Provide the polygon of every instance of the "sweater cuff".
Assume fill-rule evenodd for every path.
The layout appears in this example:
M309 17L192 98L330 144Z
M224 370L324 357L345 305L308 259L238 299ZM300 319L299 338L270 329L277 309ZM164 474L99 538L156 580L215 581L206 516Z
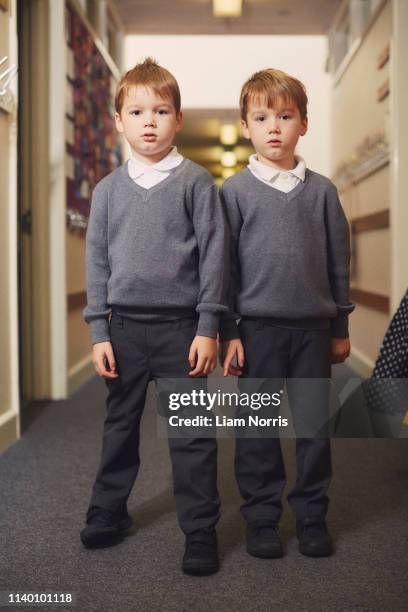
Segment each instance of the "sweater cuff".
M90 321L91 332L92 344L95 344L101 342L110 341L109 324L109 320L105 318L98 318Z
M335 338L349 338L348 323L348 318L355 308L355 304L350 303L346 305L338 305L338 316L331 321L331 336Z
M335 319L331 320L331 336L334 338L349 338L348 323L348 315L340 315Z
M219 338L220 342L223 342L231 340L240 338L237 322L235 319L221 319L220 323L219 332Z
M209 337L213 338L217 338L219 323L220 313L218 312L201 311L199 314L199 320L196 335Z

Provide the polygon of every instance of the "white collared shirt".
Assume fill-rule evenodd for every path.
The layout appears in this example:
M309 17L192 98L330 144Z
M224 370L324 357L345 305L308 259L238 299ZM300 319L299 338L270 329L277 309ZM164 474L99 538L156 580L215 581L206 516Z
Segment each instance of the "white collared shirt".
M177 152L177 147L173 146L169 153L160 161L152 165L144 163L131 155L128 161L128 172L130 177L140 186L148 189L156 185L169 176L171 170L179 165L183 161L184 157Z
M287 193L293 189L301 181L305 181L306 164L303 158L295 155L296 167L290 170L284 171L276 169L258 160L256 154L252 154L249 158L248 168L256 178L276 189Z

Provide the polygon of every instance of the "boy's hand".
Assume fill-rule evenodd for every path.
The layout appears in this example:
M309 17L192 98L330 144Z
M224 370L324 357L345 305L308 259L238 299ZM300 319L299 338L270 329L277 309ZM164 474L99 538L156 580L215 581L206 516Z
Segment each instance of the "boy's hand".
M216 339L204 336L195 336L190 348L188 360L192 369L189 373L190 376L195 377L205 374L206 375L210 374L215 368L217 361L217 343Z
M244 365L244 350L243 345L240 339L233 339L220 344L220 362L223 367L223 373L225 378L229 374L236 376L242 375L242 369ZM236 366L231 363L236 357Z
M331 363L341 363L345 361L345 359L349 356L350 352L351 346L349 338L331 338Z
M116 371L116 367L114 355L111 342L105 341L93 345L93 364L98 375L107 379L114 379L119 376Z

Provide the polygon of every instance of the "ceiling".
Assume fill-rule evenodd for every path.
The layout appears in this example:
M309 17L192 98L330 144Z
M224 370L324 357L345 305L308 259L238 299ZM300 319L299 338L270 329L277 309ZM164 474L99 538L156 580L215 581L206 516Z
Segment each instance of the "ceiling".
M210 35L242 34L308 35L325 34L342 0L243 0L243 12L240 18L215 18L212 14L212 0L111 0L110 4L114 8L126 34L160 34L165 35L176 34L191 35L195 34Z

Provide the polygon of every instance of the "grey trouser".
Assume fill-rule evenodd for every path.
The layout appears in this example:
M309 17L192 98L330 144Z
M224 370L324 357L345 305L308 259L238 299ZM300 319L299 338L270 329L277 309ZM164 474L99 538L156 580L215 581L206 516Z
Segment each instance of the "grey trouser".
M107 399L107 414L104 426L102 456L88 511L95 506L115 511L125 508L127 500L137 476L140 464L139 449L139 430L149 381L162 378L187 378L189 370L188 355L197 327L197 319L190 318L161 322L143 322L124 317L114 312L110 324L111 338L119 379L105 381L109 391ZM202 438L186 437L182 438L168 438L173 471L174 489L178 519L181 529L187 534L197 530L213 528L218 521L220 501L217 489L217 441L214 437Z
M317 330L288 329L269 324L266 319L248 320L244 318L239 327L245 350L245 363L242 378L283 379L293 378L302 379L306 378L327 379L331 376L330 353L330 331L325 329ZM285 469L279 438L238 438L236 442L236 452L235 465L237 481L244 501L241 510L246 521L253 526L278 523L282 512L281 496L286 483ZM324 519L329 502L327 491L331 478L331 462L330 441L329 437L304 438L298 436L296 443L297 479L288 497L288 501L297 519L315 516ZM289 399L294 421L307 418L304 413L308 403L302 396L302 383L293 382ZM318 409L328 412L328 405L323 394L323 406ZM241 380L241 390L246 380ZM316 381L317 387L321 381ZM322 397L317 400L322 403Z

